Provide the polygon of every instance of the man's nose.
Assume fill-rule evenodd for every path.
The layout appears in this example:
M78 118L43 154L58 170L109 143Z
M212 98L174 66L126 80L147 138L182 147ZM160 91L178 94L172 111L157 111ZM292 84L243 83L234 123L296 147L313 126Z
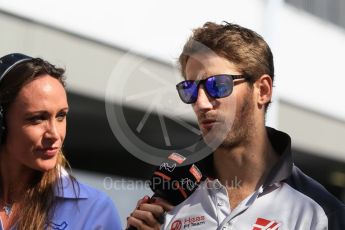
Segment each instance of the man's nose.
M209 110L213 108L213 104L212 102L214 99L209 96L206 91L203 85L200 85L199 89L198 90L198 97L196 101L193 106L198 110Z

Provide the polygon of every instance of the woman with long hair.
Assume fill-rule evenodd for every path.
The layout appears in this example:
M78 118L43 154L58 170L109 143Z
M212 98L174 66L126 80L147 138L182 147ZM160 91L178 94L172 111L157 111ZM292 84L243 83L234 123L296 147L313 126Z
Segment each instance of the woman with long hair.
M0 58L0 193L0 213L1 221L0 230L14 229L25 230L58 229L62 230L73 229L121 229L120 219L117 210L109 197L102 193L77 181L68 171L70 168L62 152L62 148L66 132L66 118L69 108L65 89L64 70L53 65L39 58L33 58L22 54L14 53Z

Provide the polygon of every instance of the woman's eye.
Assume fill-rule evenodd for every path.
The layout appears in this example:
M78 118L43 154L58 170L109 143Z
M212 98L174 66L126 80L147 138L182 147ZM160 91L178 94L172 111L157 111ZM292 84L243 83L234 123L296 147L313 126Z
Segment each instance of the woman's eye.
M28 121L31 123L37 124L41 123L44 119L44 117L42 116L34 116L29 118L28 117Z
M57 119L58 121L62 121L66 118L67 114L66 112L62 112L57 115Z

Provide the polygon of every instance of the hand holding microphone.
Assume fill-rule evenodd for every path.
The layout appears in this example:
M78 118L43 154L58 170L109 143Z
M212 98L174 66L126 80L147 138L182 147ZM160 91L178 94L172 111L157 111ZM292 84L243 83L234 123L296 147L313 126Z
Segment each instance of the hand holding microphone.
M147 196L139 201L136 209L128 219L128 224L131 226L126 230L145 229L159 229L161 224L164 223L164 213L171 210L175 206L182 202L186 199L195 191L202 180L203 176L199 168L194 164L183 164L187 159L183 156L177 153L171 153L167 159L163 161L159 167L154 172L150 182L150 186L154 193L151 199Z

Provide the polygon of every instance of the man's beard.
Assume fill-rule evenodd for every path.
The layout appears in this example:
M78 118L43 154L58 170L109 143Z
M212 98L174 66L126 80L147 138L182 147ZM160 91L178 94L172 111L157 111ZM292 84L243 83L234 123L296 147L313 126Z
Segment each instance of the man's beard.
M254 103L252 97L251 90L249 90L245 97L241 108L237 110L233 124L222 144L218 147L223 148L231 148L242 145L248 143L251 139L254 133L255 128L254 113Z
M254 102L252 98L252 90L250 87L246 94L244 95L244 99L241 107L236 109L236 111L229 111L227 119L224 119L222 123L217 123L211 130L203 132L203 137L204 141L211 149L215 150L218 148L232 148L247 143L251 140L255 130L254 111Z

